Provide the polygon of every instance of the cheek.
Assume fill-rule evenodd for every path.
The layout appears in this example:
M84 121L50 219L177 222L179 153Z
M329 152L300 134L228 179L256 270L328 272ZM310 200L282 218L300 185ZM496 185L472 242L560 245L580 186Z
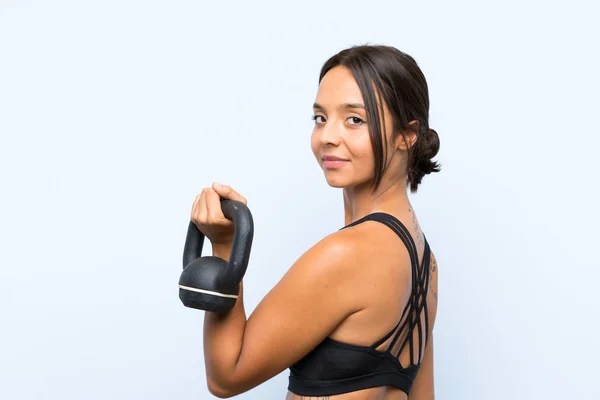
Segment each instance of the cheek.
M318 158L319 154L320 147L319 144L319 140L318 135L314 129L311 136L311 148L314 155Z
M354 137L348 142L348 146L350 150L356 159L360 161L362 168L365 165L363 164L372 163L374 158L369 134L366 132L363 134L361 134Z
M348 143L348 147L353 156L355 170L361 180L366 179L373 176L374 172L374 156L371 144L369 133L367 132L356 137Z

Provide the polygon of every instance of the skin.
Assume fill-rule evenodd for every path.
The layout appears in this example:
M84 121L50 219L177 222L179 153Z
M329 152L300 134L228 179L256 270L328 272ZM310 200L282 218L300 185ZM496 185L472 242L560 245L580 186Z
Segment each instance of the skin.
M205 313L204 328L204 349L208 389L217 397L231 397L249 390L278 374L303 357L328 336L340 341L360 345L371 345L395 326L410 295L411 274L409 253L399 238L389 227L375 221L368 221L326 236L303 254L247 318L243 303L243 284L234 308L226 314ZM338 66L330 70L322 80L316 97L315 125L311 138L311 148L330 186L343 189L344 226L378 210L392 214L406 225L416 243L421 263L424 251L424 240L414 211L408 199L406 186L407 152L417 138L411 129L392 141L392 116L384 103L384 133L388 139L387 162L389 166L378 189L373 193L369 186L374 174L374 161L364 109L343 107L348 103L364 104L358 85L348 69ZM317 397L344 400L434 400L433 377L433 338L431 334L437 309L437 263L432 252L430 263L430 281L427 299L429 314L429 342L423 344L424 357L409 396L397 388L379 387L333 396ZM192 219L213 245L213 255L228 260L233 236L233 224L222 215L219 197L247 202L245 198L230 187L214 184L196 197L192 210ZM348 160L340 169L323 168L323 154L334 155ZM286 400L294 400L310 398L287 392ZM406 350L400 356L401 363L407 366L409 354ZM383 351L387 342L378 348Z

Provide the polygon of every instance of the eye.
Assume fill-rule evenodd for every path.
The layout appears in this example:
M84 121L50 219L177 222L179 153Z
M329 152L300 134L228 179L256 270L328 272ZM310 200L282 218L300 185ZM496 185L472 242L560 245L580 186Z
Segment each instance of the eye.
M310 118L314 121L315 121L316 125L317 123L318 125L317 118L324 118L323 116L319 115L314 115Z
M365 123L365 121L358 117L352 116L354 117L349 117L348 120L352 120L354 122L350 125L361 125Z

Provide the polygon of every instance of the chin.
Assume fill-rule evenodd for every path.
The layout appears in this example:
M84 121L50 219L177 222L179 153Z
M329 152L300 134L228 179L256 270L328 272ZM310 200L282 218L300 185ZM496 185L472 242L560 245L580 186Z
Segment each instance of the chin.
M327 182L330 187L339 188L346 188L357 187L365 185L369 185L372 181L373 177L371 176L358 179L355 177L352 179L346 176L341 175L329 174L325 171L325 177Z
M328 184L330 187L339 188L344 188L352 185L352 181L351 183L348 179L344 179L341 177L337 177L327 176L326 174L326 180Z

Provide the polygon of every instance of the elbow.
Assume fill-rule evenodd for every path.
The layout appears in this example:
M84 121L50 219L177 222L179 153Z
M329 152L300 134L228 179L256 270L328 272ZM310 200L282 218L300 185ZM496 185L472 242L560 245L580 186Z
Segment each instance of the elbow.
M207 374L206 376L207 386L210 393L214 396L220 398L230 398L238 395L250 389L243 379L239 375L235 373L235 367L233 370L220 374Z
M229 398L235 396L237 393L213 381L209 380L208 381L207 385L210 393L214 396L220 398Z
M232 394L231 394L225 390L224 391L221 387L210 385L208 385L208 389L211 394L216 397L221 398L228 398L232 397Z

